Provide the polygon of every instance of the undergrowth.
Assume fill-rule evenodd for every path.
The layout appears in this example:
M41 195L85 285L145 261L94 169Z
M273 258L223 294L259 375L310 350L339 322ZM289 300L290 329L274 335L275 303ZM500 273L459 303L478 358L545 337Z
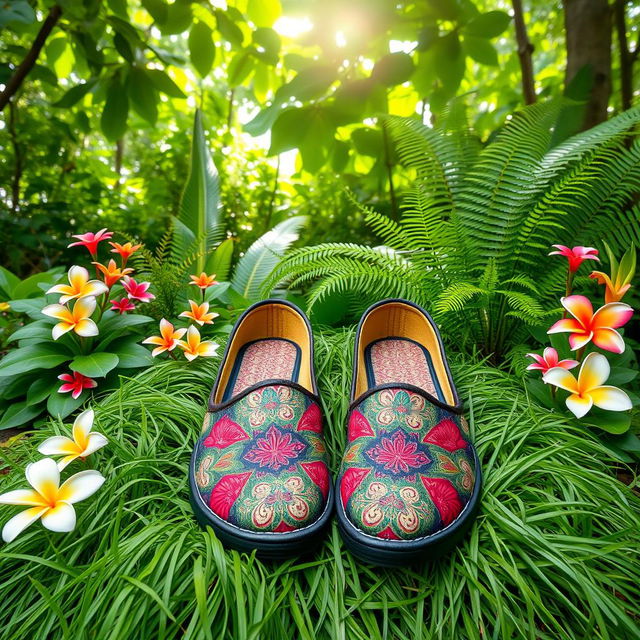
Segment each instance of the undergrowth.
M334 523L320 552L314 557L269 566L247 555L225 551L210 530L204 532L195 523L188 500L187 465L200 426L216 367L210 361L188 368L173 362L159 365L124 384L96 406L96 429L109 437L110 445L93 456L92 464L108 478L102 490L78 508L78 528L68 535L52 534L36 523L14 542L0 547L0 636L2 640L68 638L116 639L167 638L367 639L638 638L640 520L638 495L616 479L609 453L593 434L528 402L519 380L484 364L454 359L453 373L464 401L484 468L482 510L468 537L450 556L421 568L387 570L360 565L344 548ZM317 364L326 419L327 442L334 471L345 439L344 419L348 402L352 331L338 331L317 336ZM24 486L23 464L36 457L35 442L61 430L54 423L1 454L11 473L2 477L2 491ZM6 506L1 512L3 522L13 513Z

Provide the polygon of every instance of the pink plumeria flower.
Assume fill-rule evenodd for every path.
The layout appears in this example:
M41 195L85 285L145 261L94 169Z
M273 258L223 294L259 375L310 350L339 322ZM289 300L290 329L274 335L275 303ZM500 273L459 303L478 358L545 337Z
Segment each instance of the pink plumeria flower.
M577 246L572 248L562 245L551 245L559 250L550 252L548 255L561 255L567 257L569 264L569 269L572 273L576 272L583 261L588 259L592 260L599 261L597 249L591 247Z
M3 526L2 539L8 543L12 541L25 529L39 519L45 528L55 532L68 532L74 530L76 523L76 515L73 505L93 495L103 484L105 479L98 471L88 470L72 475L60 486L60 472L55 461L49 457L27 465L25 470L26 480L32 488L14 490L0 495L0 504L9 505L19 505L29 507L13 517Z
M126 297L121 298L123 299L117 300L110 300L112 306L110 310L114 311L118 311L119 314L123 314L129 311L135 310L135 305Z
M551 347L548 347L544 349L543 355L531 353L525 355L536 361L528 365L527 370L541 370L543 375L550 369L554 367L558 367L569 370L579 365L579 361L570 359L559 360L557 350Z
M89 232L84 234L71 236L78 239L80 241L69 244L68 247L79 246L83 246L87 248L93 258L96 259L97 255L97 246L99 242L110 239L113 235L113 232L108 232L105 227L96 233Z
M155 296L147 291L150 285L150 282L144 282L138 283L132 278L124 278L123 286L128 295L129 298L143 302L149 302L155 298Z
M71 392L72 398L76 399L80 396L84 389L89 389L97 387L97 382L93 379L82 374L76 371L72 371L71 373L64 373L58 376L58 379L64 382L58 389L58 393L64 393Z
M79 458L83 460L96 451L108 444L107 438L100 433L92 431L94 418L94 411L90 409L79 414L73 424L71 438L64 436L53 436L42 442L38 449L40 453L46 456L64 456L57 464L60 472L72 462Z
M629 305L620 302L608 303L603 306L594 313L592 305L588 298L579 294L561 298L562 306L570 313L573 318L564 318L555 323L546 333L551 334L565 332L570 333L569 343L572 350L580 349L591 341L599 348L615 353L622 353L625 349L625 344L621 335L615 330L627 323L633 314L633 310Z
M597 353L590 353L583 362L577 378L565 369L557 367L550 369L543 377L544 382L566 390L570 393L566 401L567 408L578 418L585 416L593 405L608 411L625 411L631 409L632 405L631 400L625 392L613 386L604 386L610 374L610 366L605 356Z

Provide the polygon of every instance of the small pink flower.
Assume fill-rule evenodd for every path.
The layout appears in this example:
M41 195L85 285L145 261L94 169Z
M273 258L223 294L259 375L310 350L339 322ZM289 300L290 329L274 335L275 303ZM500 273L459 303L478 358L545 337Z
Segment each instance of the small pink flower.
M110 310L119 312L119 314L123 314L128 311L132 311L135 310L135 305L126 297L121 298L123 299L117 300L110 300L112 306Z
M97 387L97 382L94 380L74 370L71 374L65 373L58 376L58 379L66 382L59 387L58 392L61 393L72 392L72 398L76 399L80 396L84 389L88 389Z
M533 353L525 354L536 361L527 366L527 370L540 370L543 375L550 369L554 367L559 367L569 371L580 364L577 360L569 359L559 360L557 350L551 347L546 347L542 355Z
M150 285L150 282L144 282L138 283L132 278L124 278L123 286L130 299L134 299L143 302L149 302L155 298L155 296L147 291Z
M109 239L113 236L113 232L108 232L105 227L96 233L89 232L84 234L75 235L71 236L79 239L79 241L68 245L69 248L75 246L83 246L87 248L93 258L95 259L97 255L97 246L99 242Z
M573 273L575 273L584 260L589 259L594 260L599 262L598 253L596 249L591 247L577 246L570 249L569 247L562 245L552 245L559 251L553 251L548 254L551 255L561 255L567 257L569 264L569 270Z

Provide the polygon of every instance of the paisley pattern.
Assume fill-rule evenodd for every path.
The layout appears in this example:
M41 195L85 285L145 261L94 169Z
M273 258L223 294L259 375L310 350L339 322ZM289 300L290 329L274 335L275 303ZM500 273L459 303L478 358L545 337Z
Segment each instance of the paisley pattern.
M413 539L433 534L454 522L471 498L475 480L475 462L467 424L464 418L431 403L422 395L403 389L381 389L366 398L350 413L348 427L348 446L344 454L337 486L345 514L354 526L366 534L392 540Z
M214 514L241 528L252 531L288 532L312 524L324 511L329 493L330 481L322 432L322 416L319 406L304 393L286 385L270 385L254 391L222 410L206 414L201 435L196 445L193 470L197 487L204 502Z

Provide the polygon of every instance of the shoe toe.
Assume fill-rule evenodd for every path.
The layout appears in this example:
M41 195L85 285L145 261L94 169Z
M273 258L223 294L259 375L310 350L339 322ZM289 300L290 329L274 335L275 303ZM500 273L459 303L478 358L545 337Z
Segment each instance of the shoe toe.
M326 509L330 483L322 431L322 416L318 404L299 390L281 384L255 390L220 411L206 414L202 434L196 445L191 470L197 490L196 500L210 519L218 518L243 530L254 532L287 532L301 529L316 522Z

